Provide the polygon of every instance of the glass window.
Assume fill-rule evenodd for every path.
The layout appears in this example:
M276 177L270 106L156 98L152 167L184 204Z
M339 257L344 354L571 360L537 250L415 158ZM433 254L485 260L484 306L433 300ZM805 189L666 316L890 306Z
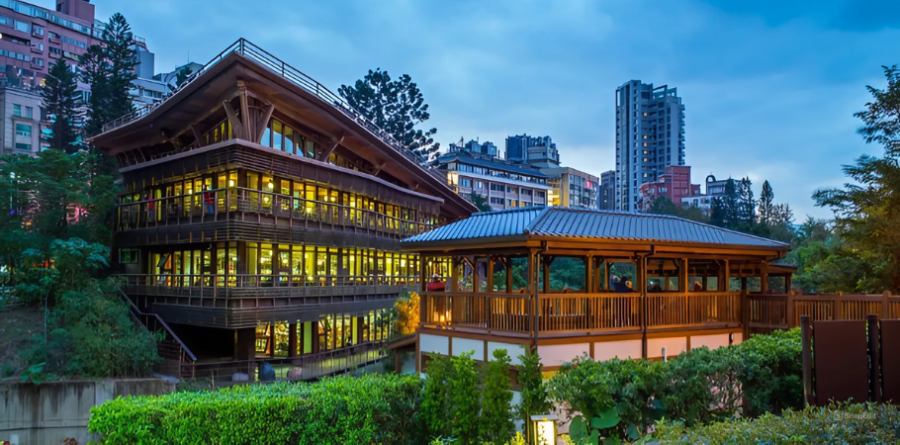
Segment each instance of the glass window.
M21 105L17 104L14 104L13 107L13 115L17 117L21 117L22 115L22 110Z
M16 142L15 147L16 149L23 150L31 151L32 148L31 144L17 143Z
M294 132L292 128L285 126L284 129L284 151L288 153L294 154L294 144L293 140L294 136Z
M283 142L283 126L281 122L273 120L272 123L272 148L283 151L284 147Z
M16 130L16 135L23 137L32 137L32 126L30 125L17 123L15 126Z
M31 31L31 24L26 22L22 22L16 21L15 24L15 30L27 33Z

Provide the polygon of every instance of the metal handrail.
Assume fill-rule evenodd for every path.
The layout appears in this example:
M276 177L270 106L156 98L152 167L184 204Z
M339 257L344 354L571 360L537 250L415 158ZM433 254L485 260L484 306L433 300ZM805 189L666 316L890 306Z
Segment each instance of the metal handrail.
M353 120L371 134L377 137L403 156L420 165L426 162L424 158L407 148L385 131L352 107L348 102L317 81L268 52L242 37L221 52L199 70L191 75L160 102L143 106L104 125L102 131L106 132L122 126L147 115L181 91L231 53L236 53L257 63L263 67L320 98Z

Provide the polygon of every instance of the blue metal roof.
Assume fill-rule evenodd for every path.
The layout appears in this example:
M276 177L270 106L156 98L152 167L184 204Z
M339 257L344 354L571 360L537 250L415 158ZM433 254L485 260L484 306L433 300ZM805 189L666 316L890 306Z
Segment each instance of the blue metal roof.
M528 207L508 210L475 213L471 217L404 240L403 244L409 246L418 243L438 244L443 241L474 240L506 236L537 236L621 240L650 241L656 242L763 247L768 248L790 248L787 244L673 216L652 214L549 207Z

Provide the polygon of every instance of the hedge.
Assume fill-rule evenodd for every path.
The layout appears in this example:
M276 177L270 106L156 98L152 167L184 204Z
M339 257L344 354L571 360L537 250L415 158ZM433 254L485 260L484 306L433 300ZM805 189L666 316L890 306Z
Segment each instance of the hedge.
M662 418L679 420L689 427L724 418L759 416L767 412L780 412L784 409L799 409L803 407L801 345L799 328L792 331L753 336L741 344L715 349L699 348L665 362L642 360L610 360L598 363L587 357L582 357L564 365L548 384L553 399L579 413L576 432L591 435L594 428L601 437L636 438L648 431Z
M416 417L421 400L422 380L417 376L330 377L314 384L300 383L278 383L267 385L244 385L208 392L179 392L166 395L117 398L92 409L88 431L101 434L103 444L233 444L278 443L313 444L377 443L392 444L422 443Z
M731 443L798 444L802 443L883 444L900 442L900 413L895 406L868 404L851 405L833 405L822 407L808 407L802 410L786 410L779 416L767 413L758 418L723 421L686 429L681 422L663 422L657 425L654 437L661 443L717 444Z

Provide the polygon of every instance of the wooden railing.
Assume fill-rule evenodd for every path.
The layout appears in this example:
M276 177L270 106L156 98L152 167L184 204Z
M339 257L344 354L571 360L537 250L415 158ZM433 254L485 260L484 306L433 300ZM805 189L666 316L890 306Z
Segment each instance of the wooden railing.
M218 189L156 199L123 203L118 204L117 231L122 231L213 222L226 219L238 214L255 215L259 218L269 218L282 219L306 225L350 229L373 235L401 239L431 230L436 227L430 222L407 219L357 207L329 202L305 199L298 196L284 195L268 191L236 187Z
M739 324L741 320L741 297L740 292L693 292L689 293L648 293L648 327L671 327L708 324Z
M642 295L636 292L628 293L560 293L540 294L538 302L537 327L539 332L549 335L577 332L586 333L615 333L638 332L645 328ZM422 323L450 329L469 329L523 333L532 333L534 328L533 305L530 294L426 292L423 299L425 318ZM688 326L739 326L741 319L741 297L739 292L704 292L700 293L671 293L647 294L647 328L666 328Z
M886 292L880 295L821 295L751 294L747 296L747 325L750 333L761 333L779 329L789 329L800 326L801 315L809 315L812 321L823 320L865 320L866 315L874 314L883 319L900 319L900 297L895 297Z

